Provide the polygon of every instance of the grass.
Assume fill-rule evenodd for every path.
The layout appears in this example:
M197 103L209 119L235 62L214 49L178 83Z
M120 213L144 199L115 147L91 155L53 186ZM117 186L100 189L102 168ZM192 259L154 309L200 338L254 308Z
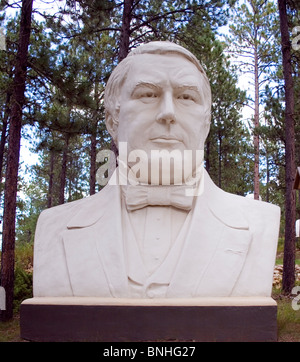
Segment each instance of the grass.
M279 238L277 250L276 264L278 265L282 265L283 264L284 246L284 238ZM296 264L300 265L300 238L297 238L296 248L295 259L295 264Z
M278 255L276 259L276 265L282 265L283 263L283 252L279 252L281 253L278 253ZM295 264L296 264L300 265L300 250L298 250L296 251L295 260Z
M19 314L16 314L12 320L7 322L0 322L0 342L18 342L23 341L20 336L20 321Z
M280 296L280 299L277 300L278 306L277 318L278 336L278 342L300 342L300 309L295 311L292 307L292 298Z

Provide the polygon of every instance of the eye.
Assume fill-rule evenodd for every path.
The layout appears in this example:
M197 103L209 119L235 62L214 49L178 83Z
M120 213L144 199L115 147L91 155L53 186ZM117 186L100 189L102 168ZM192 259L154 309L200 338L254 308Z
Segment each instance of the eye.
M141 85L143 86L137 86L132 95L132 98L135 99L139 100L144 103L148 103L155 102L159 96L159 90L153 87L147 85L145 86Z
M156 92L155 92L151 90L147 91L143 93L140 94L140 98L157 98L157 96Z
M150 104L148 103L153 103L157 101L158 95L156 91L154 90L149 90L141 92L140 93L137 98L138 99L142 102L145 103Z
M195 97L190 94L186 93L185 93L178 95L177 99L190 101L194 101L194 102L196 101Z
M176 95L177 100L178 100L182 103L187 105L191 103L201 104L201 96L198 91L197 89L193 89L196 87L181 87L183 88L179 88Z

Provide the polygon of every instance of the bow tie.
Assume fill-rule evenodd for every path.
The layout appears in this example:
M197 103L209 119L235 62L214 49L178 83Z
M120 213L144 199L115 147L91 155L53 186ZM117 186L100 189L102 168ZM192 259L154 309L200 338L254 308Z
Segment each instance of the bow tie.
M126 189L125 196L127 208L128 211L132 211L143 208L149 206L171 206L188 211L192 209L193 197L189 196L186 196L186 190L189 189L187 186L147 186L141 185L133 186L129 185Z

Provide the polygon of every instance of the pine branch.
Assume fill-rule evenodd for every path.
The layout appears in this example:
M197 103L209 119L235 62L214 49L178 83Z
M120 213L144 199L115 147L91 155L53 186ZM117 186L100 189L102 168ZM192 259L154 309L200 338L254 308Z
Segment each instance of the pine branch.
M152 22L163 19L164 18L170 15L172 15L182 13L186 13L188 12L193 13L192 9L188 7L188 8L183 9L179 10L175 10L160 14L157 14L152 17L149 19L135 26L130 29L130 33L132 33L138 29L142 27L147 26Z

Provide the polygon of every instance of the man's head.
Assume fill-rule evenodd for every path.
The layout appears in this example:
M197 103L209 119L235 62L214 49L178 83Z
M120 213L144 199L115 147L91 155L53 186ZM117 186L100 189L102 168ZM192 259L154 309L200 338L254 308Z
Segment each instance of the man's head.
M181 46L168 42L150 42L135 49L115 68L107 84L105 93L106 125L116 144L120 142L127 142L128 152L136 150L145 150L150 160L152 150L165 150L169 151L178 150L182 152L186 150L203 150L205 140L209 132L211 101L211 94L209 82L202 67L194 55Z

